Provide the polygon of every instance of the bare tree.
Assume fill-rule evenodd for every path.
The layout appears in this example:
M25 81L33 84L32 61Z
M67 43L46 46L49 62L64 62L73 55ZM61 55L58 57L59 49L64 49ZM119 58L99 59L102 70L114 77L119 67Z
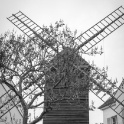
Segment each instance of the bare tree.
M46 44L40 40L36 37L32 38L33 39L28 39L24 36L20 35L21 36L16 36L14 32L11 33L7 32L3 35L1 35L0 42L1 46L0 47L0 83L7 86L10 90L7 91L8 99L2 103L4 107L8 106L4 113L11 110L15 106L21 110L23 124L34 124L40 121L46 113L52 109L52 103L56 103L56 107L59 107L58 103L66 98L68 101L78 99L74 104L81 105L79 101L80 97L80 91L88 90L93 88L98 90L98 87L93 84L79 69L72 67L71 63L74 63L81 66L79 67L86 72L86 73L92 77L96 77L99 82L104 78L92 71L89 65L81 56L74 52L75 47L79 44L72 40L76 37L77 31L71 32L69 28L64 25L63 21L59 20L61 21L55 23L55 26L50 25L49 28L44 26L43 25L44 30L40 34L42 38L46 40ZM97 47L91 51L88 55L93 55L98 53L102 55L102 51L97 52ZM32 111L35 113L37 110L37 108L41 109L39 116L35 115L32 118ZM100 70L94 66L98 70L106 77L107 77L106 69ZM45 32L49 33L53 38L52 40ZM52 51L51 48L55 48L57 49L57 52ZM60 90L55 90L58 88ZM44 95L46 95L45 100ZM67 94L69 94L67 98ZM62 27L65 26L65 28Z

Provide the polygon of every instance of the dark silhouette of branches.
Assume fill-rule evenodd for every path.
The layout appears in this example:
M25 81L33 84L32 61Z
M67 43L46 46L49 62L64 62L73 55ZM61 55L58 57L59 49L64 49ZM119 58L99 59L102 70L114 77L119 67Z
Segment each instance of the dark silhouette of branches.
M22 124L34 124L40 121L46 113L52 109L52 103L56 104L56 107L59 107L59 102L66 99L71 105L73 100L73 105L82 105L80 102L80 94L91 88L94 89L94 85L90 81L80 70L82 70L92 77L95 76L99 81L103 79L93 72L93 70L91 74L91 68L87 62L78 54L78 51L74 51L78 44L73 40L76 36L76 31L72 32L67 26L66 27L61 19L60 21L55 23L55 26L51 25L49 27L43 26L43 30L40 35L46 42L46 44L36 37L29 39L24 36L17 36L12 32L6 32L0 39L1 43L0 58L0 83L5 85L10 89L3 96L7 97L3 105L0 106L1 111L6 105L10 106L0 115L0 119L1 118L16 105L17 107L21 109L22 117ZM37 110L38 106L41 110L38 117L32 117L33 113L32 110ZM88 55L101 54L100 52L97 52L97 48L90 53L87 53ZM80 69L75 68L71 63L74 63L74 65L80 65ZM107 75L106 71L101 71L105 77ZM53 47L57 49L57 53L52 49ZM13 104L12 100L14 100L16 104ZM11 97L7 95L11 93ZM12 123L15 122L11 119ZM43 98L45 94L45 99Z

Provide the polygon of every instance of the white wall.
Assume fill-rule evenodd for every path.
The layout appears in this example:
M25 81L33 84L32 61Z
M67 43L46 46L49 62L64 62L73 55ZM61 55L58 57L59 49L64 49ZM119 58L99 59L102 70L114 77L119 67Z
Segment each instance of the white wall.
M117 114L110 108L108 108L104 110L103 113L103 123L106 124L107 124L107 118L109 118ZM114 105L113 107L115 107Z
M117 115L117 119L118 119L118 124L124 124L122 123L122 117L119 116L118 114L111 109L111 108L108 108L103 110L103 122L104 122L104 124L107 124L107 118L113 117L112 116ZM119 105L119 103L118 102L116 102L116 105L112 107L115 108L116 106L118 106L116 109L116 110L118 113L121 112L121 109L122 109L122 105ZM121 102L124 100L124 93L118 99ZM115 94L116 99L120 95L121 91L118 90L118 92ZM123 88L121 87L121 90L124 92L124 85ZM124 104L124 102L123 103ZM119 106L118 105L119 105ZM121 113L122 114L122 113Z
M124 101L123 100L124 100L124 93L119 97L120 94L121 94L121 91L119 89L115 96L116 98L119 97L118 100L124 105ZM120 113L122 109L123 106L121 105L118 102L116 102L116 106L118 106L116 110L117 110L118 113ZM117 117L118 117L118 124L123 124L122 117L121 117L118 115ZM121 89L124 92L124 86L121 87ZM123 84L124 85L124 83ZM122 113L121 114L122 115ZM119 106L118 106L119 105Z
M93 111L89 111L89 124L94 124L99 123L97 124L103 123L103 111L99 110L100 109L96 109Z

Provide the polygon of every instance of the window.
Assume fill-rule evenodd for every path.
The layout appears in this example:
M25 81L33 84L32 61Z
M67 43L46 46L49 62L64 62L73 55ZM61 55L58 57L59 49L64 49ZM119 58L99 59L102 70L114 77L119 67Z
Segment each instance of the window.
M123 90L124 88L124 82L121 87Z
M111 118L107 118L107 124L111 124Z
M117 124L117 115L115 116L113 116L109 118L107 118L107 124Z
M111 118L112 122L111 124L117 124L117 116L114 116Z

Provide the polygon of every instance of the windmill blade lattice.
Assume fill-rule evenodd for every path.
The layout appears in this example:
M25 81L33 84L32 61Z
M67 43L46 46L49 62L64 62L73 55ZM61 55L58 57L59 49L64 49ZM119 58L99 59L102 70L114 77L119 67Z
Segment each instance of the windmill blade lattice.
M4 104L1 104L0 106L0 110L2 110L2 114L1 112L0 117L1 118L5 115L10 111L16 107L20 115L23 116L23 111L21 107L20 101L18 97L14 92L15 91L10 90L12 89L6 90L4 86L2 84L2 86L6 92L6 93L3 94L0 98L3 102L4 100ZM28 97L33 91L32 92L25 96L24 98L25 100L27 96ZM4 108L6 108L7 106L7 109L4 110Z
M55 39L45 30L47 30L46 28L42 28L39 26L33 21L29 18L23 13L20 11L15 14L11 14L13 15L8 18L7 19L11 22L25 34L30 38L36 41L37 37L38 38L47 45L53 50L57 52L56 48L50 45L50 42L49 44L48 39L51 40ZM42 35L43 33L46 37L46 39L44 39L43 40Z
M106 98L105 97L109 98L113 98L117 103L117 105L114 109L112 106L113 105L109 105L110 108L117 114L122 118L124 119L123 115L122 117L122 112L124 109L120 110L116 110L118 109L118 107L122 106L120 107L124 107L124 100L121 100L119 99L124 93L123 89L122 91L120 87L119 88L113 83L103 75L97 71L94 67L91 66L91 67L93 70L95 74L96 75L92 76L89 77L86 72L80 69L80 67L73 64L73 66L82 72L83 72L84 75L88 76L89 79L93 85L91 88L89 86L89 90L93 93L100 99L104 102L106 101ZM115 97L116 93L117 92L112 92L112 90L116 91L113 89L117 89L115 90L120 92L120 94ZM96 80L96 76L100 76L98 77L104 79L100 82L97 78Z
M21 106L20 100L16 94L15 93L15 92L10 89L6 90L6 89L3 84L1 84L4 89L6 92L1 96L0 97L1 100L4 101L4 102L5 103L0 105L0 110L2 110L2 114L1 112L0 117L1 118L5 115L10 111L16 107L20 115L23 116L23 110ZM24 94L24 99L26 99L34 92L40 87L38 86L36 86L35 89L34 89L27 94ZM16 85L13 84L15 88L18 88L16 87L20 84L17 83ZM4 109L7 105L8 108L4 110ZM25 88L22 90L27 90ZM28 88L31 86L33 85L28 85L30 86Z
M76 49L76 50L80 50L81 53L85 53L97 44L102 40L105 38L117 29L124 24L124 8L121 6L118 8L110 14L96 24L86 31L74 39L77 44L79 44Z
M78 45L76 49L76 51L78 50L82 53L86 53L86 52L97 44L102 40L112 33L114 31L124 24L124 8L121 6L118 8L103 19L86 31L84 33L73 39L75 43L74 44ZM49 45L49 43L47 41L48 38L54 39L54 41L61 43L58 41L53 37L43 28L42 28L39 26L33 21L20 11L18 13L14 14L8 18L7 19L11 22L25 34L30 38L39 38L41 40L55 51L57 52L57 49L54 47ZM42 38L42 34L43 32L48 36L47 39L44 39Z
M1 114L0 115L0 119L2 117L10 111L11 109L16 108L20 115L22 116L22 112L23 114L22 110L23 109L19 107L20 103L19 105L20 101L19 103L18 101L18 97L14 94L15 93L10 90L7 90L3 84L1 84L2 88L4 89L6 93L5 93L0 97L1 101L4 101L4 103L0 105ZM18 102L18 104L16 103ZM8 109L5 109L6 108Z
M124 8L121 6L114 11L96 24L82 34L77 37L73 39L75 43L73 44L77 45L75 51L78 51L78 49L80 53L85 53L90 49L93 47L110 34L124 24ZM46 44L49 49L52 50L53 54L52 52L53 55L57 53L58 53L57 48L57 43L60 44L60 42L55 39L51 34L47 32L45 28L42 28L39 26L24 14L20 11L18 13L14 14L12 14L12 16L8 18L7 19L11 22L25 34L35 42L37 43L38 41L39 40ZM104 102L105 102L105 96L107 96L113 98L118 104L119 105L115 108L113 108L110 106L111 109L116 112L119 116L123 118L121 115L122 111L119 111L118 113L117 109L119 106L123 106L124 107L123 101L120 101L119 99L122 95L124 92L119 88L118 88L105 77L96 70L95 68L91 67L96 74L92 77L90 77L76 65L72 65L76 68L82 72L86 75L87 75L91 82L93 82L94 87L96 87L96 89L92 88L89 90L92 92L99 98ZM111 88L112 91L115 87L115 89L120 91L122 93L117 97L115 97L113 93L114 92L110 92L110 88L108 91L107 87ZM1 117L0 115L0 119L3 116L20 102L18 99L16 104L12 104L11 108L9 108L9 110L3 113ZM15 93L14 95L11 99L11 96L9 99L4 105L0 106L1 109L5 104L11 103L13 99L17 97ZM97 74L98 75L103 78L103 81L102 82L98 82L99 80L96 81L96 76ZM51 45L49 44L49 40L51 41L55 41L55 45ZM10 90L3 95L8 95L8 93L13 92ZM29 95L28 93L27 97ZM41 36L44 35L46 36Z

